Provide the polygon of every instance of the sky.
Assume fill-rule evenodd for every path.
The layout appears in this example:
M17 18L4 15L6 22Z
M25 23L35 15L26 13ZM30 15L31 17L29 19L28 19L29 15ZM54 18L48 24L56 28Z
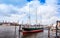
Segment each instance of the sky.
M21 24L23 22L25 24L29 23L29 18L28 17L30 14L30 20L31 24L36 24L36 12L37 14L37 24L44 24L44 25L48 24L52 24L56 22L58 20L60 20L60 14L59 16L60 12L58 11L60 11L59 7L60 9L59 5L60 7L60 3L59 0L41 0L43 1L39 0L34 0L30 1L24 0L0 0L0 22L6 21L7 22L19 22Z

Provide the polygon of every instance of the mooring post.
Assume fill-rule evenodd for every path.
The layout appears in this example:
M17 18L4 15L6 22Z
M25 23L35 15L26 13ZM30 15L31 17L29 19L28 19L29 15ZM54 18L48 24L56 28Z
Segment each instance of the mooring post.
M48 38L50 38L50 27L48 27Z
M16 26L15 24L15 29L14 38L16 38Z
M19 38L20 38L20 25L19 28L19 32L18 30L19 34Z
M58 27L57 29L58 22L57 20L56 25L56 38L58 38L57 33Z
M23 26L19 25L19 38L22 38L22 27Z

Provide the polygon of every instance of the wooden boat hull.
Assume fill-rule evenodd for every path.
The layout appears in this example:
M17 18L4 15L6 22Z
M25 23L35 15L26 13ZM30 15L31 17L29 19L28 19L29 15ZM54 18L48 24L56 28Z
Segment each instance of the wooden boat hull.
M23 35L26 35L34 33L43 32L43 30L33 30L31 31L23 31Z

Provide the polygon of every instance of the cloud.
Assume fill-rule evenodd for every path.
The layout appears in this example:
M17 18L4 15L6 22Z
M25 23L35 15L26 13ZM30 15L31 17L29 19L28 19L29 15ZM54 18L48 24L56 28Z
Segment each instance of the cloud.
M35 15L36 16L36 10L37 10L37 14L39 19L40 18L40 20L39 21L41 21L40 23L42 23L42 24L51 24L51 23L55 23L59 18L58 16L56 16L59 13L57 12L57 7L56 7L56 0L50 0L50 1L46 0L46 3L44 5L41 5L39 4L39 1L32 1L30 3L26 4L26 6L20 9L21 10L21 12L29 13L29 11L30 11L30 13L31 15ZM33 20L31 19L32 22L36 19L35 17L31 17L34 18ZM30 8L29 8L29 5L30 5ZM36 7L38 8L36 9ZM30 10L29 10L30 9ZM34 23L35 23L35 22Z
M0 21L4 21L3 20L11 22L17 22L19 19L20 23L24 16L25 17L27 15L22 13L22 15L20 11L17 11L21 8L16 7L16 6L4 4L0 4Z
M2 4L0 4L0 13L8 14L11 13L15 13L16 12L17 13L18 12L18 8L12 5Z
M19 20L20 21L20 24L23 19L24 23L27 23L28 20L28 15L30 11L31 21L32 24L35 24L36 22L35 20L36 20L36 12L37 12L37 19L39 19L37 20L39 24L40 23L40 24L43 24L46 25L47 24L55 23L56 21L59 20L59 16L57 16L58 12L57 12L56 1L53 0L53 1L51 0L50 1L46 0L46 3L43 5L40 4L40 2L37 0L36 1L32 1L27 3L26 5L21 8L12 5L7 5L7 4L0 4L0 14L2 14L2 15L0 15L0 17L2 16L3 18L1 18L0 20L17 21ZM52 2L51 1L52 1ZM29 10L30 9L30 10ZM3 19L4 18L4 19Z
M6 16L0 16L1 20L0 18L1 21L12 22L18 22L18 20L20 24L23 18L23 16L24 18L26 14L19 15L17 14L11 14L10 17Z

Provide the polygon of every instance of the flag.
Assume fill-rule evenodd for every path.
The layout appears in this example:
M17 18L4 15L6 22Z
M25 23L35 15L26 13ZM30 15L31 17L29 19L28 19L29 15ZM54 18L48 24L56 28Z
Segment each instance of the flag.
M33 0L27 0L29 2Z
M45 0L39 0L41 4L45 4Z

